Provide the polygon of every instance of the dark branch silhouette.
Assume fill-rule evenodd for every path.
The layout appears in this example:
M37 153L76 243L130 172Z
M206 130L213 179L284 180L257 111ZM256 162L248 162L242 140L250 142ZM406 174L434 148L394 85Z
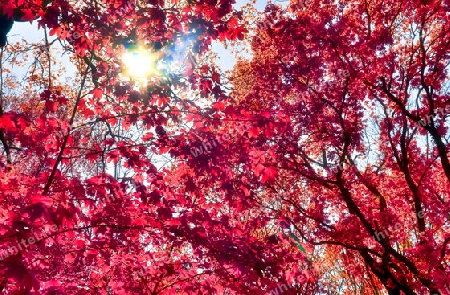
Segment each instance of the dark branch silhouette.
M12 29L14 22L26 22L29 20L23 20L22 18L24 14L20 8L15 8L17 9L14 9L13 17L11 18L4 14L4 13L0 8L0 48L4 47L7 43L7 36L11 29ZM42 8L43 8L52 2L52 0L44 0Z
M7 35L12 28L14 21L14 20L9 18L5 15L2 13L0 13L0 47L4 47L6 45L7 41Z

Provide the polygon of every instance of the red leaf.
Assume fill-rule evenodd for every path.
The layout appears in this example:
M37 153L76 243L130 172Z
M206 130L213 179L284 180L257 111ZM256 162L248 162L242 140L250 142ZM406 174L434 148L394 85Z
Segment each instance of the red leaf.
M55 102L48 100L45 103L45 105L48 111L55 112L57 111L57 104Z
M30 199L31 203L34 204L41 203L45 205L51 205L53 203L51 199L50 200L48 196L38 195L33 195Z
M96 98L101 98L103 94L103 90L99 88L94 88L96 89L92 90L93 97Z
M21 20L25 21L29 21L31 22L36 18L33 13L32 10L28 9L23 9L21 10L23 14L21 18Z
M220 74L219 74L216 72L215 71L212 75L212 79L215 83L220 84Z
M14 7L11 5L7 5L3 7L2 6L2 10L3 10L5 15L9 18L12 19L14 15Z
M267 168L266 168L263 173L261 181L264 183L271 181L276 177L278 173L276 168L272 166Z
M255 127L256 128L250 128L248 131L249 136L253 138L257 138L257 137L259 133L259 129Z
M169 208L158 208L157 211L159 217L165 219L171 219L172 215L171 209Z
M5 115L2 117L0 117L0 128L3 128L7 130L14 130L16 126L9 115Z
M54 28L50 29L49 34L51 36L55 35L60 36L61 34L61 28L59 27Z
M221 111L225 109L225 103L223 102L216 102L212 104L212 107L217 109Z

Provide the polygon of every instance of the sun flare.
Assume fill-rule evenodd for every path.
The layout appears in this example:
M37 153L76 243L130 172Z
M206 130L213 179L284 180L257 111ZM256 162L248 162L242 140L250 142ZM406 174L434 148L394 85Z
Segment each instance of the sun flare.
M156 73L155 64L155 58L149 50L138 49L136 50L132 50L125 53L122 58L122 61L126 68L125 73L126 76L136 78L147 78L151 76Z

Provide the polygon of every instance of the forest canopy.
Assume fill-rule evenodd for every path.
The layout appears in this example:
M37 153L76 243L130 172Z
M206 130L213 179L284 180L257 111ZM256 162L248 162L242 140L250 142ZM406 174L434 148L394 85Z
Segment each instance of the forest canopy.
M450 176L449 145L450 91L450 1L311 0L269 1L262 12L254 1L241 3L225 0L52 0L5 0L0 3L0 287L2 294L283 294L450 295ZM29 22L40 29L41 41L13 41L10 33L16 22ZM223 44L234 56L218 56L214 44ZM235 63L231 71L223 71L216 58Z

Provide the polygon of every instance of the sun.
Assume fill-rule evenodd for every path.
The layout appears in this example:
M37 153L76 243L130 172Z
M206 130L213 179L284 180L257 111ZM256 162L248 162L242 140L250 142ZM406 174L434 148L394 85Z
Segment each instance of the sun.
M128 50L124 53L122 57L122 61L125 67L125 76L133 78L148 78L156 73L156 66L155 68L156 59L150 50L148 50L141 48L135 48L137 49Z

